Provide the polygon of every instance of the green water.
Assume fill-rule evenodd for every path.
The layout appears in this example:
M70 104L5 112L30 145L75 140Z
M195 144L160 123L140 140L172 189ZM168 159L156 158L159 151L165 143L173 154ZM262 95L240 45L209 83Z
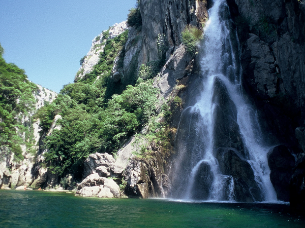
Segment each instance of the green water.
M287 214L287 205L239 204L197 203L188 203L174 202L162 200L118 199L106 199L86 198L76 197L71 194L63 193L50 193L38 191L10 191L0 190L0 227L215 227L219 228L224 227L266 227L270 228L275 227L305 227L305 220L299 217Z

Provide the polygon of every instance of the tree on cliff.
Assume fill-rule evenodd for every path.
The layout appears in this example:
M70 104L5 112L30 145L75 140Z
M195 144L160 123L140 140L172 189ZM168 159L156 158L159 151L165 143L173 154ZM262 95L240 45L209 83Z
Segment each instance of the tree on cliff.
M18 159L22 159L22 152L20 146L22 139L20 133L24 132L25 128L21 122L21 114L27 114L33 107L34 101L33 92L36 88L36 85L28 81L27 77L24 71L12 63L7 63L2 56L4 51L0 44L0 144L2 147L0 151L6 151L13 152Z

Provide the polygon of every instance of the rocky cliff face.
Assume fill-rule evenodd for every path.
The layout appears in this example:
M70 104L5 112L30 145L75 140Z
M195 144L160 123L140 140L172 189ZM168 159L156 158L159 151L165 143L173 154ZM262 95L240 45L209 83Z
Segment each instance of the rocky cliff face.
M304 5L297 1L249 1L227 0L234 23L231 26L236 27L241 47L242 80L245 92L250 94L252 101L257 107L262 124L262 128L267 134L268 142L273 145L280 144L269 152L269 165L271 169L271 178L278 194L278 198L285 201L289 200L289 190L288 186L295 166L300 162L304 152L302 148L303 133L302 128L295 129L304 124L304 69L305 64L304 45ZM172 129L177 128L184 102L191 99L192 91L188 91L188 83L196 83L198 64L198 59L186 52L180 36L187 24L202 28L208 16L208 8L212 7L213 1L177 1L141 0L139 6L143 23L140 28L130 27L128 38L125 48L124 63L121 69L113 68L113 80L117 82L131 76L128 72L133 68L139 70L142 64L149 66L163 57L164 63L153 85L160 89L160 95L164 100L160 102L160 106L165 103L169 104L173 114L169 121ZM126 171L115 173L108 170L114 178L123 178L125 186L125 194L132 196L142 197L166 195L171 186L167 174L170 169L170 159L166 160L160 151L160 147L152 145L145 146L153 152L149 159L135 156L134 152L140 150L141 146L135 147L134 138L119 151L117 159L124 161L122 167ZM183 103L176 107L172 99L178 96ZM299 170L293 177L300 182L301 175ZM101 171L97 168L93 173L84 176L84 178ZM174 152L175 142L171 145ZM87 55L84 63L89 59Z
M187 25L192 25L201 28L207 17L207 1L184 1L172 0L166 1L152 0L142 0L139 4L142 20L142 26L138 27L129 27L128 39L125 45L124 50L123 66L119 69L116 65L113 70L113 76L112 78L115 83L122 83L135 75L139 73L141 67L145 66L154 70L156 65L160 67L156 73L155 71L153 76L159 75L155 79L154 86L159 88L159 115L156 122L165 121L161 114L161 105L166 104L173 107L172 111L178 115L172 115L171 120L175 122L172 126L172 131L174 131L177 120L173 116L179 119L180 105L175 105L174 98L183 91L184 86L179 81L189 76L192 71L194 63L194 56L186 52L184 45L182 45L181 33ZM162 142L152 143L144 137L149 130L147 126L138 136L131 139L118 151L115 166L111 162L93 169L89 172L86 168L84 174L84 181L79 187L77 194L89 196L86 192L91 191L95 187L95 182L90 180L98 173L101 179L109 174L109 178L114 178L123 189L123 193L129 196L146 198L150 196L165 196L170 187L169 180L167 176L169 165L169 157L168 153L173 150L173 137L170 148L165 150L160 144ZM143 149L150 152L145 155L139 155ZM104 192L96 189L93 195L99 196L99 192ZM115 172L112 167L117 167ZM102 181L98 186L103 186ZM87 186L85 191L83 186ZM184 85L187 81L188 80L184 80ZM104 163L100 161L95 163ZM87 56L84 63L86 63Z
M266 119L265 126L271 129L273 134L282 142L292 144L295 140L294 133L294 129L300 125L303 125L304 115L304 101L305 96L304 89L305 49L304 40L305 29L304 25L305 15L305 5L299 1L235 1L229 0L231 13L236 24L241 44L241 60L243 68L243 83L245 87L255 100L258 106L265 110L265 114L263 119ZM291 135L287 137L286 131ZM271 136L271 140L276 140Z
M106 154L91 154L84 165L83 181L77 186L77 195L84 196L111 197L121 197L125 195L137 197L164 196L170 191L171 185L168 175L171 170L171 164L177 142L175 135L182 110L191 99L194 92L187 85L195 84L199 76L199 59L187 52L180 35L188 24L202 29L208 17L208 10L214 1L198 0L183 1L173 0L141 0L139 6L142 19L142 27L127 27L126 21L111 27L108 34L104 32L94 39L90 51L83 61L75 81L83 79L86 74L90 73L99 60L99 55L103 50L106 39L112 39L128 29L128 39L121 53L117 53L111 79L118 87L134 78L144 66L151 68L158 64L159 69L155 73L154 86L159 89L158 112L152 122L168 122L164 135L168 135L166 144L160 141L153 142L144 137L149 131L150 122L138 135L133 137L117 152L117 156ZM305 142L304 123L305 111L305 53L305 6L302 1L292 0L252 0L227 0L233 22L231 26L236 28L240 43L242 71L242 82L246 93L250 94L250 98L257 108L262 124L263 131L267 132L268 143L278 146L271 149L268 156L271 173L271 179L280 200L290 201L293 206L302 208L304 204L304 164ZM59 183L57 177L52 175L39 165L43 158L44 151L40 151L34 167L31 157L21 164L12 164L9 160L1 166L12 167L10 172L6 167L0 174L2 186L17 186L27 184L54 186ZM227 161L232 160L241 167L250 165L245 161L240 161L231 150L225 152ZM243 173L244 182L254 177L251 173ZM231 175L240 175L236 166ZM163 104L168 106L168 112L162 112ZM145 155L139 155L142 150L151 151ZM49 133L56 127L56 120ZM226 171L226 160L222 168ZM66 177L67 182L71 181L71 177ZM204 175L204 166L200 175ZM38 122L35 128L38 133ZM36 135L36 142L40 138ZM199 182L196 186L201 187ZM244 199L246 195L239 198Z
M304 190L300 180L304 177L304 173L301 169L305 150L302 145L304 121L305 90L305 28L304 24L305 18L305 6L303 1L292 0L286 1L277 0L273 1L264 0L250 1L228 0L231 13L237 29L241 45L241 60L243 71L243 84L248 93L250 93L253 101L258 108L262 122L262 126L265 131L270 133L267 136L270 143L283 145L276 147L270 151L269 158L269 165L271 169L271 180L278 195L279 199L287 201L290 199L291 205L297 205L304 208ZM289 182L291 186L289 191Z
M234 23L231 26L236 27L240 43L242 71L242 82L246 92L257 108L263 130L266 134L267 142L271 145L280 145L272 149L269 153L269 165L271 169L271 179L280 200L295 202L299 198L303 188L301 184L302 174L301 170L304 154L304 150L302 145L304 120L304 101L305 96L304 89L305 50L304 41L305 30L304 23L305 4L301 1L249 1L227 0ZM142 56L141 61L145 63L158 58L158 34L163 34L168 48L166 52L167 62L161 72L161 77L157 84L163 96L168 99L173 92L178 79L180 84L188 85L189 81L196 81L196 59L192 59L185 51L180 52L181 34L186 25L190 24L200 27L201 23L207 16L207 9L212 5L212 1L189 1L188 3L179 1L141 1L140 7L143 20L142 34L143 42L140 56ZM138 182L143 186L150 185L155 181L162 190L161 178L153 178L158 175L150 175L149 181L139 174ZM184 100L192 99L186 95L193 93L186 89L178 94ZM290 197L289 182L293 187L294 191L299 193L297 197ZM141 174L141 166L136 163L130 169ZM130 186L135 187L134 180L130 179ZM177 119L181 111L175 113ZM175 120L171 124L175 126Z
M37 90L33 92L34 97L36 102L35 104L35 108L32 112L25 116L22 116L22 124L27 127L32 128L34 139L34 148L28 148L25 144L21 146L22 150L22 154L24 158L22 161L14 161L14 154L7 154L1 158L0 163L0 188L10 188L14 189L14 188L22 186L23 190L24 186L31 186L37 177L36 178L33 172L35 165L35 159L37 151L40 152L39 143L41 139L39 124L39 120L32 123L32 116L38 109L42 107L47 103L51 103L57 97L57 93L49 90L37 84ZM4 151L0 151L0 155L6 152Z
M100 58L100 53L104 50L106 42L104 42L108 39L112 39L123 33L127 28L127 26L126 22L121 22L121 23L111 26L107 35L105 30L104 31L93 39L91 47L89 51L85 57L81 60L81 66L75 78L75 82L83 78L84 76L92 71L94 66L97 64Z

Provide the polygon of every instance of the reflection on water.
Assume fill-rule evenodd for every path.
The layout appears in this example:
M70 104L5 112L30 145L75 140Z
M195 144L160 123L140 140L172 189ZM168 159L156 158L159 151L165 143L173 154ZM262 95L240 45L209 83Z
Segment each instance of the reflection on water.
M35 191L10 191L0 190L0 227L219 227L291 227L304 227L305 220L297 216L288 215L288 205L248 204L235 204L175 202L167 200L162 200L114 199L102 199L74 197L73 195L64 193L51 193Z

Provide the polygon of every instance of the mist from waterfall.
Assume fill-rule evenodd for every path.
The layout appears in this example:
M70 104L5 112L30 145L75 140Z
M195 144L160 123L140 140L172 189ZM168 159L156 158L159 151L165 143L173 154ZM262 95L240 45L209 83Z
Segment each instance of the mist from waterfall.
M264 144L263 135L260 129L255 110L248 103L242 92L241 83L241 69L239 57L239 44L236 32L232 24L228 7L225 0L214 0L213 6L209 11L209 19L205 27L204 36L200 49L201 81L199 94L195 97L196 101L184 110L181 117L176 139L178 151L178 155L173 168L172 180L173 184L171 197L181 199L190 200L227 201L233 202L238 201L252 202L257 201L264 201L273 202L278 200L270 179L270 170L268 166L267 155L270 148Z

